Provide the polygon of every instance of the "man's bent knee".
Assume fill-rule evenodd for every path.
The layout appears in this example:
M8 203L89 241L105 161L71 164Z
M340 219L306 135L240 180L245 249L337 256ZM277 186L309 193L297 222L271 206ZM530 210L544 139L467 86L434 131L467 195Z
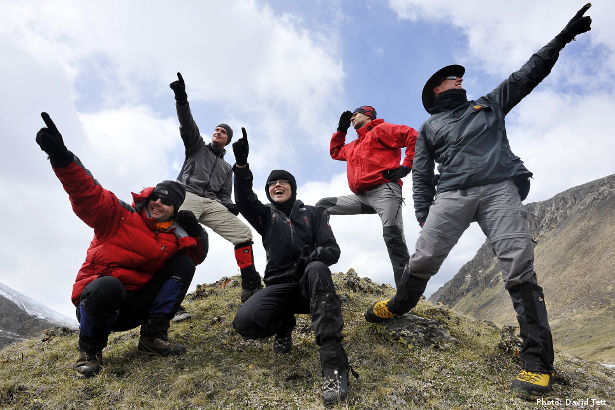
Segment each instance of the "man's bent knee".
M319 200L314 206L322 210L325 210L336 205L337 201L337 197L329 197Z

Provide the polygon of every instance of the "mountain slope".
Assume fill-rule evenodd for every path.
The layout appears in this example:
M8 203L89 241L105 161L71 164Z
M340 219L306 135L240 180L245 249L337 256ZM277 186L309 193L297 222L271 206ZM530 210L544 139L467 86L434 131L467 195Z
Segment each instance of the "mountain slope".
M67 317L46 307L22 294L1 283L0 284L0 321L0 348L10 343L30 337L38 334L45 329L56 326L77 327L77 321Z
M272 353L272 338L256 341L243 339L232 329L231 322L239 304L238 280L226 280L210 286L201 286L186 298L185 305L193 319L171 325L170 338L188 346L185 355L167 358L151 357L137 353L138 329L112 334L104 354L104 366L100 374L90 379L78 379L70 367L77 357L77 332L47 331L45 336L13 344L0 351L0 407L5 408L262 408L321 408L319 356L308 315L298 315L297 327L293 333L293 348L287 356ZM347 405L352 408L466 408L526 408L535 404L515 396L509 389L510 382L520 369L511 352L515 344L502 344L502 331L492 324L468 319L444 307L421 301L411 314L393 320L385 326L366 323L362 312L375 301L392 296L391 286L375 284L351 271L345 274L334 274L334 279L340 295L345 322L344 343L351 363L360 376L357 380L352 377ZM563 401L567 398L590 397L613 405L615 398L615 370L557 353L554 388L548 399Z
M571 189L542 202L527 204L525 208L531 216L534 237L537 242L535 250L535 267L540 283L544 290L555 344L572 353L583 357L615 364L615 174ZM486 242L479 250L473 260L464 265L455 277L430 297L430 301L442 303L461 313L470 315L475 318L493 321L501 325L516 324L516 319L508 294L504 289L499 265Z

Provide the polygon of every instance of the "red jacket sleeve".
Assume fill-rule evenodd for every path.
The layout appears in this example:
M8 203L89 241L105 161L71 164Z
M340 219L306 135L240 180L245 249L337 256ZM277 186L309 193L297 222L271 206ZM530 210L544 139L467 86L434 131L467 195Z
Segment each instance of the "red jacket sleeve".
M412 168L415 150L416 141L418 133L415 129L405 125L400 125L384 123L373 129L377 136L380 142L387 146L394 148L405 148L405 156L401 165L402 165L408 168Z
M346 133L342 133L337 130L332 136L330 144L330 154L333 159L343 161L347 161L347 155L346 150L347 150L345 142L346 137Z
M99 238L105 237L115 232L121 223L123 214L130 211L124 207L117 197L111 192L101 187L88 170L84 168L81 162L77 159L66 167L53 169L62 184L64 189L68 194L73 210L78 217L83 220L86 224L94 229L95 235Z

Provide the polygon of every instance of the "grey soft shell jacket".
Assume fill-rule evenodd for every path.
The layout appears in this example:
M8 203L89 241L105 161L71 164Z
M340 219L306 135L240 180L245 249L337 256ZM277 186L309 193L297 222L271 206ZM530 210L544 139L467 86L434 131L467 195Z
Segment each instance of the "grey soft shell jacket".
M216 200L225 206L232 203L231 197L232 189L232 166L224 160L225 150L219 149L211 144L206 144L200 134L199 129L192 116L189 104L176 105L180 128L180 132L185 148L185 160L177 179L185 186L186 190L200 196Z
M547 76L556 62L563 44L559 40L555 39L535 53L518 71L513 73L490 93L454 110L433 114L422 126L417 139L413 168L413 199L418 221L426 215L436 193L434 182L434 162L437 162L440 176L436 191L441 192L499 182L518 175L531 175L521 160L511 150L505 129L505 116Z

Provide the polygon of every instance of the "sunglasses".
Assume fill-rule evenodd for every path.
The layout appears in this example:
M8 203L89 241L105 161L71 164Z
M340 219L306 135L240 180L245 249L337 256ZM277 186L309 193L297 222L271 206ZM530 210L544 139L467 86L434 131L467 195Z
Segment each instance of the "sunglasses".
M280 179L281 180L276 180L268 181L267 184L268 187L275 186L276 184L285 185L290 185L290 183L288 180Z
M169 206L173 205L173 203L170 198L158 192L153 192L150 196L150 200L156 202L159 198L161 202L161 203L167 206Z
M446 80L455 80L463 78L460 76L456 76L452 75L450 76L444 77L440 82L440 83Z

